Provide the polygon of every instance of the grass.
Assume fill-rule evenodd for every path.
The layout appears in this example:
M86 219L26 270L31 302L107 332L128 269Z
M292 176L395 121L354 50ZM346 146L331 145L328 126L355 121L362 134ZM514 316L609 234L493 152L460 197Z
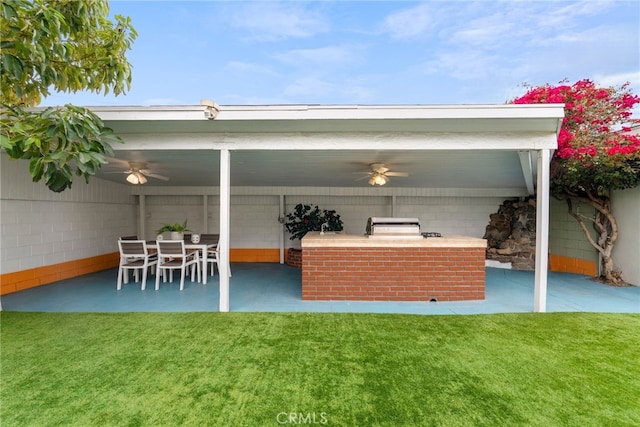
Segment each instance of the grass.
M639 359L640 315L579 313L436 316L345 314L162 313L103 314L22 313L2 312L1 317L1 426L178 426L271 426L301 424L348 426L640 426L640 364Z

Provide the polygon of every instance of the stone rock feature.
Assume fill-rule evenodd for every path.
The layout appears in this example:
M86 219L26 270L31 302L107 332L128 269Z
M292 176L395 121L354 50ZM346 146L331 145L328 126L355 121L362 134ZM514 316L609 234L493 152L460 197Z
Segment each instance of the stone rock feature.
M536 231L536 198L528 198L523 201L515 200L507 200L499 207L498 212L490 215L490 221L482 238L487 239L487 249L486 258L504 263L511 263L513 270L535 271Z

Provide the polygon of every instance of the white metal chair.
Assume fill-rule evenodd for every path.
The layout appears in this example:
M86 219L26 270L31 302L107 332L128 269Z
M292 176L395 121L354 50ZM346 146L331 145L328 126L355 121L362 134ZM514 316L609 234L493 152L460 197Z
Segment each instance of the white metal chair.
M215 248L212 248L207 251L207 263L211 265L210 270L210 274L212 277L215 273L215 270L216 266L219 270L219 263L218 265L219 257L219 244L216 244Z
M181 273L180 290L184 290L184 283L187 267L191 266L191 281L194 282L194 271L197 271L197 281L200 282L201 273L199 252L197 250L188 252L185 251L184 240L157 240L158 259L156 276L155 289L159 289L160 274L166 270L169 270L171 281L173 278L173 270L180 269ZM166 271L163 279L166 281Z
M128 274L129 270L134 270L136 282L139 278L138 274L140 270L142 271L141 290L145 290L146 286L147 273L150 266L157 264L157 258L155 254L150 254L147 249L145 240L118 240L120 259L117 283L117 290L121 290L124 277L124 283L128 283Z
M207 264L211 264L210 273L212 277L215 273L215 268L217 267L219 272L219 263L220 259L219 254L219 244L216 244L215 249L209 249L207 253ZM229 277L233 276L232 275L230 266L229 265L228 272Z

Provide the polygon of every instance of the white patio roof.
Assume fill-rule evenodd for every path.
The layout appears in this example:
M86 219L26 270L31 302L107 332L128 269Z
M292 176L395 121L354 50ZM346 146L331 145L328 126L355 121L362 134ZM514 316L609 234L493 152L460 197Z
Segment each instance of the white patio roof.
M126 163L117 160L144 162L156 173L170 177L168 182L151 179L147 186L219 186L219 149L231 149L231 186L280 186L321 187L368 187L366 180L356 182L354 172L367 171L369 164L382 162L393 170L409 172L409 177L392 179L385 187L376 189L380 194L402 188L455 188L502 189L514 194L534 194L536 163L531 151L555 148L555 138L563 113L563 106L558 104L534 105L460 105L420 106L416 105L360 106L281 105L275 106L216 106L215 110L208 106L90 107L125 140L125 145L116 145L116 158L99 173L99 177L123 183L124 176L111 173L126 170Z

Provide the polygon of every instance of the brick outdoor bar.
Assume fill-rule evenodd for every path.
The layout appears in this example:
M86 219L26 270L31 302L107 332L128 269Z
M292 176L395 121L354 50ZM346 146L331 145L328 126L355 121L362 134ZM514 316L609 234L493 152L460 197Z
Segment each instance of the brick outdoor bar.
M416 301L445 301L482 300L485 296L485 262L486 240L477 238L454 236L416 239L396 238L376 239L364 236L310 232L302 240L302 300Z

